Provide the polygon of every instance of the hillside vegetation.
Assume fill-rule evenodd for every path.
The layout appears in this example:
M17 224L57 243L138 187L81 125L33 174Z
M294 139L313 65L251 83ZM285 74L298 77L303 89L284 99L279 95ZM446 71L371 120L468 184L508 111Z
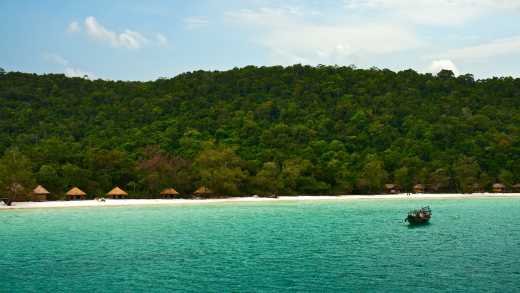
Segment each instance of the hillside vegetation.
M9 72L0 74L0 153L4 154L0 162L0 193L12 192L14 181L27 188L41 183L58 198L71 186L78 186L91 195L105 193L117 184L136 196L152 195L169 186L188 194L202 184L222 195L259 194L381 193L384 183L396 183L409 191L415 183L424 183L431 192L470 192L479 189L489 190L492 183L501 182L510 187L520 180L520 79L504 78L476 80L470 75L454 76L450 71L441 71L438 75L420 74L412 70L397 72L376 69L364 70L348 67L294 65L290 67L248 67L221 72L198 71L149 82L131 82L82 79L53 74L43 75Z

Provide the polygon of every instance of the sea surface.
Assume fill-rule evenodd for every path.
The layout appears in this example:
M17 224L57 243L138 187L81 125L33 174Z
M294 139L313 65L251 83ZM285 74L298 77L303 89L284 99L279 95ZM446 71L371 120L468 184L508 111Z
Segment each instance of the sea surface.
M389 200L349 200L261 203L227 203L187 206L65 208L0 211L0 292L394 292L520 292L520 198L497 199ZM426 204L431 205L433 216L430 225L412 228L402 222L408 210Z

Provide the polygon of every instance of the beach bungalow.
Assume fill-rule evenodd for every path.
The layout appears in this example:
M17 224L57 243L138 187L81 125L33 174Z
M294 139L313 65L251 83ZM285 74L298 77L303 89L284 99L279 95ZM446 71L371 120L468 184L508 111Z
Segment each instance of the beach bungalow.
M468 186L470 186L469 191L470 189L470 193L483 193L484 191L484 190L479 183L474 183L470 185Z
M416 184L414 187L414 192L417 193L424 193L425 189L424 185L420 184Z
M115 188L111 190L111 191L107 193L107 196L110 198L117 199L121 199L128 196L128 193L121 189L122 188L116 187Z
M51 193L49 191L45 189L42 185L38 185L32 192L31 196L32 200L37 201L45 201L47 200L47 196Z
M71 200L80 200L85 199L85 198L87 194L78 188L76 187L74 187L66 193L68 199Z
M390 194L396 194L400 193L400 187L398 185L394 184L385 184L384 189L385 187L385 193Z
M204 186L200 187L193 193L193 194L197 196L206 196L214 193L213 192L213 191L208 188Z
M495 183L494 185L493 183L493 192L496 193L504 193L506 190L506 186L503 184L499 183Z
M520 183L518 183L512 186L513 190L513 192L518 193L520 193Z
M174 198L176 196L181 195L173 188L168 188L161 191L160 195L164 198Z

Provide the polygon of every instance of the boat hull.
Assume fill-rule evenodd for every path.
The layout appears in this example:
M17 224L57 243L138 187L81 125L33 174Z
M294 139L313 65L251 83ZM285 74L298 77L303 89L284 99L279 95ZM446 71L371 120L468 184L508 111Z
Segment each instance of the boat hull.
M406 219L407 222L411 225L418 225L425 224L429 223L430 217L420 217L408 216Z

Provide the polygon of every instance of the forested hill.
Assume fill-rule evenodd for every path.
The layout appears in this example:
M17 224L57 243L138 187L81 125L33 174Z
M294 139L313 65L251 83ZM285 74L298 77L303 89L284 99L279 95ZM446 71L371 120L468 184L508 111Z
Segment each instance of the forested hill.
M58 196L71 186L78 186L91 194L104 193L117 184L132 194L151 195L170 185L183 193L189 193L203 184L219 194L295 194L372 193L381 192L385 183L398 183L407 191L416 183L423 183L432 191L469 191L482 188L489 190L492 183L501 182L509 187L520 181L520 79L504 78L476 80L470 75L455 76L447 70L435 76L408 70L397 72L375 69L363 70L350 67L310 66L295 65L290 67L248 67L221 72L193 72L151 82L93 81L61 75L40 75L10 72L0 75L0 151L4 154L0 168L0 184L15 168L25 185L40 183Z

